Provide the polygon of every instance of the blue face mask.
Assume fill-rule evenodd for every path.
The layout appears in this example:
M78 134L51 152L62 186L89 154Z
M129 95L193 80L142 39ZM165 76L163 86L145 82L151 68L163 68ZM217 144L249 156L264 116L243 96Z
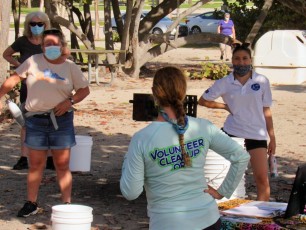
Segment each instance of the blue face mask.
M45 47L45 51L44 53L47 59L52 60L54 60L60 57L61 55L61 47L59 46L48 46L50 47Z
M234 73L236 74L240 77L241 77L245 76L248 72L252 70L252 66L250 65L233 65Z
M30 26L31 31L33 35L38 35L42 34L42 33L44 30L44 26L39 27L38 25L34 26Z

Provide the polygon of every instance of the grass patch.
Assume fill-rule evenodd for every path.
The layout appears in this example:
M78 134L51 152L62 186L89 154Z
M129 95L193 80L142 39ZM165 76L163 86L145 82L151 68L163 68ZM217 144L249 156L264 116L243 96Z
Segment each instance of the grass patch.
M33 12L40 11L40 8L38 7L26 8L28 7L21 7L21 14L27 14Z

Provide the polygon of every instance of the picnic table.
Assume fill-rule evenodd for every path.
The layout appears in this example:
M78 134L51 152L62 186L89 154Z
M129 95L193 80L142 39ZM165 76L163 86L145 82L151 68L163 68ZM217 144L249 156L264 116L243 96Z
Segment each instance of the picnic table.
M107 86L107 85L111 85L115 77L116 73L116 68L121 64L117 64L119 63L113 61L109 61L107 57L103 60L99 56L104 56L108 54L115 54L124 53L127 51L123 50L102 50L82 49L71 49L70 52L73 53L83 53L87 55L88 55L88 82L90 83L92 82L91 78L93 74L94 75L96 84L100 85L99 76L99 66L109 67L111 78L109 82L100 82L103 84Z

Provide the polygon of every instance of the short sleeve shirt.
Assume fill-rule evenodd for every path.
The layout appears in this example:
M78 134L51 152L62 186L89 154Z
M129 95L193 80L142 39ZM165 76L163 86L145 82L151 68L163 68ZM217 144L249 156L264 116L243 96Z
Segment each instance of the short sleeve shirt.
M88 87L88 82L78 66L70 60L66 60L63 64L50 64L45 58L43 54L36 54L29 58L16 69L16 73L21 77L26 79L28 94L25 106L26 110L33 112L42 111L47 111L54 108L58 104L71 96L73 91L77 91L78 89Z
M202 97L208 101L213 101L222 96L223 101L227 104L231 112L228 116L223 127L226 132L232 135L242 138L260 140L266 140L267 136L266 123L263 111L263 107L270 107L272 104L272 97L269 80L264 76L253 71L252 76L243 86L239 81L235 79L232 73L227 76L226 77L216 81L212 86L203 93Z
M150 217L150 229L161 229L165 230L184 229L203 229L215 223L219 217L219 212L214 199L208 193L202 192L207 188L207 184L203 169L206 162L206 157L209 149L211 149L231 162L231 166L228 175L218 189L219 193L229 198L237 186L249 160L249 156L242 147L209 121L203 119L188 117L189 122L189 126L184 135L185 150L190 157L192 162L192 167L182 167L182 159L178 136L172 125L167 122L163 122L155 121L135 134L132 139L123 163L122 174L120 182L120 187L123 195L128 199L136 199L141 193L145 187L148 204L148 213Z
M35 54L38 54L43 53L41 46L42 45L36 45L30 42L26 36L22 36L17 39L16 40L11 46L11 47L15 52L19 52L20 53L19 62L22 63L28 58Z
M233 33L232 29L234 26L234 24L232 20L230 20L227 22L223 21L225 20L220 20L219 24L220 28L220 33L225 35L228 36L232 35Z

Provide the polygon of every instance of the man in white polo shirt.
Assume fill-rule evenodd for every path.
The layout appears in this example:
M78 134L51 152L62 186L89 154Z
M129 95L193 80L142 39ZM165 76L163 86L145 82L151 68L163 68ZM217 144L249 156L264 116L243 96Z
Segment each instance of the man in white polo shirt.
M270 196L270 189L268 177L268 171L267 154L275 154L276 143L273 126L272 116L270 108L272 104L272 97L269 80L264 76L252 71L251 51L245 46L238 45L234 50L232 60L234 71L227 76L215 82L210 88L205 91L199 101L199 105L216 109L225 109L230 113L227 118L222 129L230 136L244 138L246 147L251 156L251 163L257 188L257 200L268 201ZM222 97L224 103L220 103L215 101L218 97ZM267 143L268 136L270 140L269 145Z

